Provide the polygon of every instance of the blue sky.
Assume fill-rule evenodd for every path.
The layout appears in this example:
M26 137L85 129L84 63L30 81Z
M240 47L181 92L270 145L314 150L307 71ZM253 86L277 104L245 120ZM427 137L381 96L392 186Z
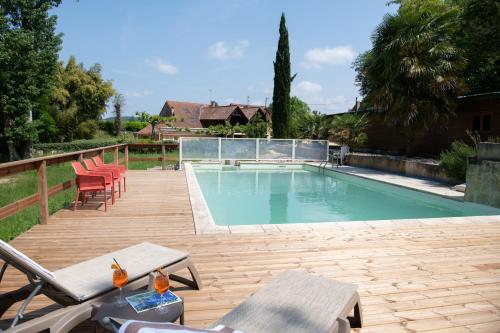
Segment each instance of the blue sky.
M395 10L394 6L386 7L386 0L354 0L350 1L332 0L213 0L171 1L154 0L136 1L114 0L67 0L53 11L58 17L58 31L64 33L61 59L66 61L71 54L88 67L96 62L102 65L104 78L112 80L115 88L126 97L125 115L134 115L137 110L158 114L166 99L208 103L210 88L214 99L220 104L235 102L247 103L247 95L251 104L263 104L272 100L273 78L273 66L278 38L278 28L281 12L285 13L289 32L292 67L292 73L298 74L292 85L292 94L300 97L314 109L327 113L342 112L353 105L358 93L351 64L357 54L371 48L370 35L385 13Z

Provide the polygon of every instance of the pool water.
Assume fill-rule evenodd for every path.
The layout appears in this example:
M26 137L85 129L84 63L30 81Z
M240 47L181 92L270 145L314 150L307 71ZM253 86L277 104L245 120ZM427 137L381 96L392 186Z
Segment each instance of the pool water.
M198 165L193 167L196 177L215 223L219 225L241 225L349 221L395 219L495 215L500 214L500 210L491 207L457 201L394 186L332 171L319 172L315 167L298 165L285 168L277 168L273 166L263 166L227 167Z

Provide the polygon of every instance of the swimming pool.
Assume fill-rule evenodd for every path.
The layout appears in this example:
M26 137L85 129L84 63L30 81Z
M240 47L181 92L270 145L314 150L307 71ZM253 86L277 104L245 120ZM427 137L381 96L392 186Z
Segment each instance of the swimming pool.
M239 167L201 164L193 164L193 170L215 224L220 226L237 225L305 223L347 221L447 217L493 215L500 215L500 210L491 207L456 201L429 194L407 189L332 171L319 172L318 168L308 165L282 165L250 164Z

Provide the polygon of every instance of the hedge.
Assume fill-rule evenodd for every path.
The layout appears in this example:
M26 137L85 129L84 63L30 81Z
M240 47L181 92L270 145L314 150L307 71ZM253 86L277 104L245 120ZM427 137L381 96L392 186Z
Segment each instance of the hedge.
M98 123L99 125L99 129L108 133L109 134L113 135L115 132L114 122L112 121L100 121Z
M105 139L79 140L70 142L56 143L39 143L34 145L35 150L42 150L46 154L52 151L64 152L68 152L84 150L124 143L122 139L114 138L109 138Z
M134 132L138 132L145 127L148 126L148 123L141 121L127 121L123 127L126 130L124 131Z

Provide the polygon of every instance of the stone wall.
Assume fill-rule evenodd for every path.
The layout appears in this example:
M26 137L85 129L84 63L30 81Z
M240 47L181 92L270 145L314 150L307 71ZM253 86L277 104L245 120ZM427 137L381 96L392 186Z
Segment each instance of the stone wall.
M352 153L347 156L346 164L348 165L375 169L414 177L430 179L451 184L457 184L461 182L445 175L443 171L437 163L438 162L428 159L414 159L388 155L370 154Z
M483 204L500 208L500 143L479 143L478 158L469 159L467 169L465 201L468 201Z

